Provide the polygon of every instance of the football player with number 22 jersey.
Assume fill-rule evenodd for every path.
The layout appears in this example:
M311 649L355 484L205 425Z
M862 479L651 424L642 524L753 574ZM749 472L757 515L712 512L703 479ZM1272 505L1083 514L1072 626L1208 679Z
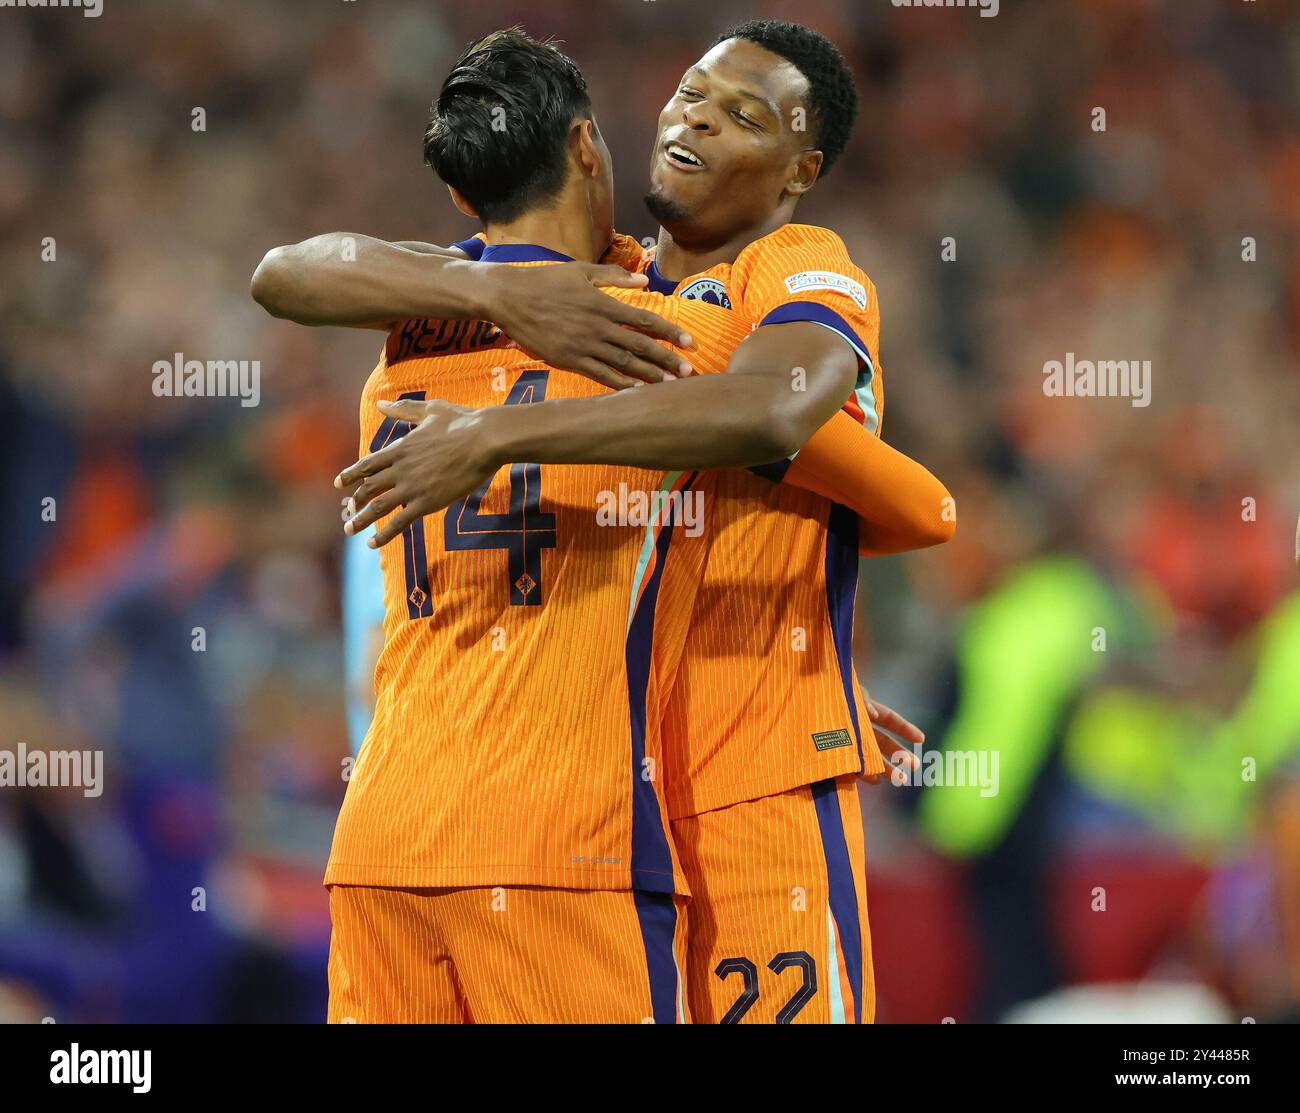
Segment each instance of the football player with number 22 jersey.
M363 460L340 478L360 481L354 529L379 521L387 621L374 722L348 790L327 875L335 933L331 954L331 1019L479 1020L692 1019L699 1021L868 1022L875 1013L857 776L883 771L853 667L852 634L858 557L931 545L951 535L950 498L930 473L878 441L883 404L876 291L833 232L789 221L798 200L847 139L843 61L820 36L788 24L754 23L726 35L688 73L661 116L648 201L664 227L655 253L617 236L603 258L648 276L649 291L614 290L619 300L650 309L695 337L693 378L615 393L527 356L487 322L429 320L396 324L361 403ZM466 173L450 140L431 159L460 205L485 220L486 236L457 245L459 255L523 268L597 256L611 234L601 218L590 237L572 234L574 213L609 213L608 152L581 107L565 133L568 165L559 191L502 219L502 199ZM665 513L610 529L592 510L615 491L644 493ZM452 73L434 110L455 117L458 74L491 86L495 53L478 43ZM811 132L795 133L783 124L797 106L811 117Z

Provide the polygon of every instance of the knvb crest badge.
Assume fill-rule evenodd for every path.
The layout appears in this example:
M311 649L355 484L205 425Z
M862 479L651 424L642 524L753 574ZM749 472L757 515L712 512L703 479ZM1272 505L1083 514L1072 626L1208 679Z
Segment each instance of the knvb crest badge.
M700 301L730 310L732 306L723 283L713 278L703 277L689 282L680 292L678 296L685 299Z

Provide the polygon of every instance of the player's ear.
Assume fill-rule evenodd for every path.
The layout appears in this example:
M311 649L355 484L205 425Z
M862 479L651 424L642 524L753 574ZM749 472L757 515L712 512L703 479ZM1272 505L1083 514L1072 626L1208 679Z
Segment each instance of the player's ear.
M593 120L586 118L579 118L574 124L570 134L571 148L584 177L593 178L603 172L606 155L605 146Z
M814 185L820 174L823 161L823 153L819 150L801 151L794 165L794 171L786 189L789 194L798 196L805 192Z
M470 203L452 186L447 186L452 201L456 208L463 214L474 219L478 219L478 214Z

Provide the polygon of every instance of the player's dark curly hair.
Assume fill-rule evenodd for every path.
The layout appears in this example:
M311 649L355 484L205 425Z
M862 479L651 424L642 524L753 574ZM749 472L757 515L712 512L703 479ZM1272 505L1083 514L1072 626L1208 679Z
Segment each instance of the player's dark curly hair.
M591 117L591 104L581 69L551 41L540 42L516 27L497 31L470 46L453 67L434 102L423 142L424 159L443 181L457 189L485 223L506 222L559 195L567 173L567 135L575 117Z
M857 115L857 94L851 70L838 49L821 34L798 24L774 20L751 20L732 27L722 33L712 45L736 38L748 40L789 61L802 73L809 83L809 114L812 118L819 147L825 155L820 174L827 174L846 146Z

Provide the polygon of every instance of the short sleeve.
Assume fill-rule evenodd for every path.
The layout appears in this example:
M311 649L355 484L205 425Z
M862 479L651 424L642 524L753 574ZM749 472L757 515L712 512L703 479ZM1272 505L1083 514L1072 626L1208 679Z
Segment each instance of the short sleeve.
M877 360L880 326L876 289L867 274L853 263L842 240L831 230L792 223L748 246L734 264L728 290L739 311L760 326L801 321L815 323L840 335L859 358L859 378L854 398L861 418L874 432L878 427L883 404Z
M633 273L638 273L645 270L649 261L647 250L636 238L616 232L609 247L599 260L603 264L617 265Z

